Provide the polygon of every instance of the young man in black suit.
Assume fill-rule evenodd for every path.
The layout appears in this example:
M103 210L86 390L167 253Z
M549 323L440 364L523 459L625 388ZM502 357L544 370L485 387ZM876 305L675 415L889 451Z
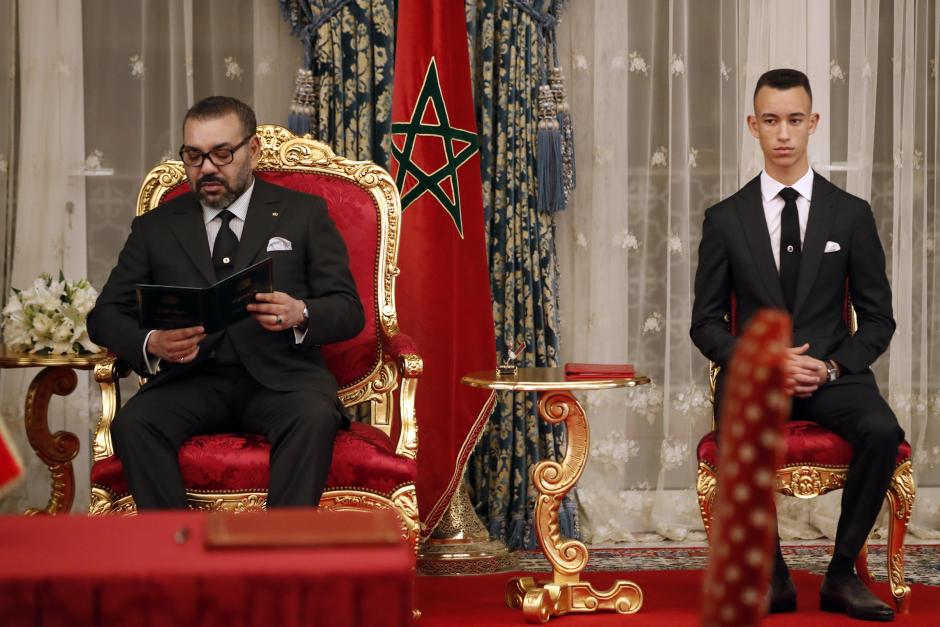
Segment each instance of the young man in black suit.
M337 383L325 365L319 345L354 337L364 325L363 311L349 267L346 248L323 199L267 183L253 175L261 150L254 111L242 102L228 97L210 97L195 104L185 115L181 154L191 191L136 218L117 263L88 318L89 334L97 344L107 347L150 381L120 409L112 427L113 441L138 509L187 507L177 456L181 443L195 434L231 431L260 433L272 443L268 507L316 505L326 484L335 434L348 421L337 397ZM252 316L208 336L201 327L166 330L139 329L136 312L135 285L139 283L205 287L268 256L273 257L273 293L258 294L256 302L248 306Z
M807 154L808 137L815 132L820 115L813 112L809 79L797 70L779 69L766 72L758 81L754 96L754 113L746 119L752 135L758 139L764 156L764 171L735 194L706 210L700 246L690 335L697 348L711 361L726 365L736 342L724 320L734 295L739 328L760 308L788 310L793 320L794 341L787 367L788 391L793 397L792 419L814 420L847 440L853 448L853 459L844 488L833 556L820 592L822 609L869 620L893 620L893 610L874 596L858 579L852 566L876 520L894 469L897 448L904 435L893 412L880 394L869 366L886 350L895 329L883 250L869 203L843 191L810 169ZM781 553L778 541L770 595L770 612L795 611L796 591ZM858 333L850 336L843 317L847 283L858 317ZM720 377L716 397L716 417L723 381Z

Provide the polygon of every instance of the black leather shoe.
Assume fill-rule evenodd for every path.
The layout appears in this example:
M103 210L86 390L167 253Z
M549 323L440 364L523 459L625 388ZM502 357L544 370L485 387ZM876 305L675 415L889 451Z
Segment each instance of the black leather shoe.
M827 576L824 580L820 590L820 610L828 612L846 613L851 618L863 620L888 622L894 620L894 610L879 599L854 575L843 577L833 577Z
M777 613L782 613L795 612L797 608L797 593L795 585L789 574L781 575L773 574L771 580L768 613L772 614Z

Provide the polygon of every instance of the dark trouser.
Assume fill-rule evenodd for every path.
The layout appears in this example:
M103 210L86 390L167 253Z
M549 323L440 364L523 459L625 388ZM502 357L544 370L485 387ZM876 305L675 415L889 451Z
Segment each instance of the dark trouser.
M268 507L313 506L317 504L324 489L332 457L333 442L342 420L335 400L317 391L278 392L262 387L239 366L222 366L206 364L172 381L143 390L130 399L118 413L111 430L116 453L121 460L128 483L138 509L183 508L187 506L183 481L178 462L178 451L186 440L195 435L226 432L256 433L265 436L271 444Z
M905 436L893 412L876 388L869 383L852 381L848 377L835 383L822 386L809 399L794 398L791 420L809 420L819 424L845 439L851 446L853 454L842 492L841 511L836 534L834 553L830 573L850 569L872 529L883 502L895 468L897 449Z

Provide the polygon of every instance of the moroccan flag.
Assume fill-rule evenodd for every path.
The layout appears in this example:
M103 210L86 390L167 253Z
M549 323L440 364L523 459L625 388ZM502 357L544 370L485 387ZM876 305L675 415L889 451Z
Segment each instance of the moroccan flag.
M403 213L396 300L401 329L415 340L425 365L416 394L416 410L419 426L417 493L421 518L430 533L447 507L492 407L488 392L459 384L462 374L496 367L495 340L484 225L478 137L476 127L463 1L402 0L399 6L392 116L392 174L400 191Z
M22 478L23 472L23 467L22 462L15 448L4 423L2 417L0 417L0 496L5 495L7 491L15 485L18 480Z

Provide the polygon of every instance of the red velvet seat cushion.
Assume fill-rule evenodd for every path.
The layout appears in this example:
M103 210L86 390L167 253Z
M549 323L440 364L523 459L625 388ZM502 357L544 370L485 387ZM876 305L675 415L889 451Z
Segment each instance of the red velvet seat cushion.
M825 466L849 466L852 454L851 448L847 441L816 423L808 421L791 421L784 424L784 433L787 443L782 466L802 464ZM717 453L716 430L705 435L699 443L697 449L698 460L706 462L713 468L717 467ZM911 458L911 446L905 441L899 445L896 463L899 464Z
M185 485L188 490L203 492L262 492L267 490L269 479L269 461L270 445L263 436L242 434L219 434L193 437L180 450L179 459ZM397 455L392 441L380 430L367 424L354 422L349 430L340 431L335 441L333 457L326 489L345 488L359 488L375 493L389 495L402 484L415 484L417 473L416 462L412 459ZM113 455L94 464L91 471L91 484L108 490L116 498L129 493L120 460Z

